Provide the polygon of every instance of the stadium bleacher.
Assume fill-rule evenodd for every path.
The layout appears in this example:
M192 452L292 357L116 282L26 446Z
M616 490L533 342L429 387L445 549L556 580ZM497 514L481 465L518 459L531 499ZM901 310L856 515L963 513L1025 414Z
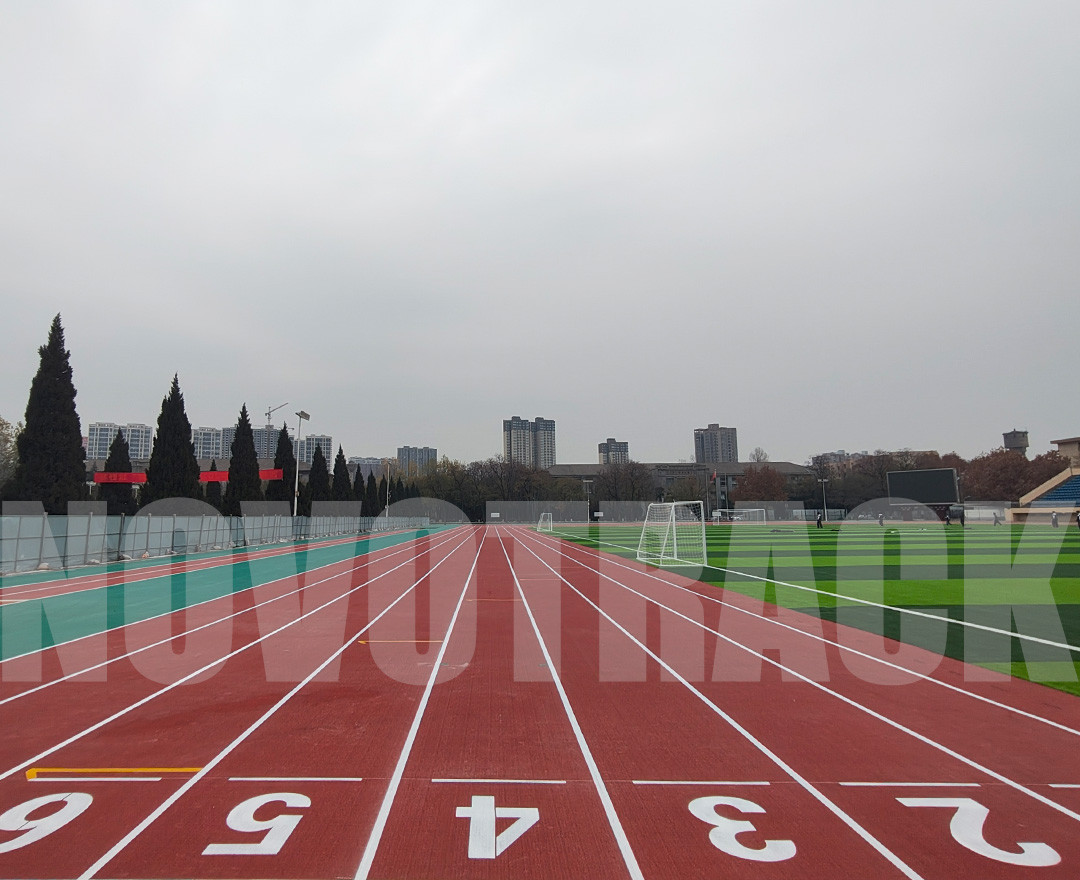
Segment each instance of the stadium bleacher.
M1072 476L1049 491L1045 494L1031 502L1031 507L1080 507L1080 476Z

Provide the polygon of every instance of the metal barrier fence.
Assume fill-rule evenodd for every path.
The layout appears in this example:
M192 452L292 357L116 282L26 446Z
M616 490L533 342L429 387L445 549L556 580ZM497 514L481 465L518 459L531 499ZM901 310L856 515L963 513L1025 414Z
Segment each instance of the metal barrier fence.
M0 516L0 574L43 569L57 569L124 560L316 539L348 534L426 528L431 524L428 517L292 517L283 515L238 517L163 515L108 516L88 514L80 516Z

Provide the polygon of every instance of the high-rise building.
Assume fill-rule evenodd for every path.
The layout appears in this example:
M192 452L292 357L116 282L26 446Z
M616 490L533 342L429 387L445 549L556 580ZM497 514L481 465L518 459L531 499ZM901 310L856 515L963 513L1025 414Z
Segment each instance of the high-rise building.
M397 448L397 456L399 472L408 477L421 475L430 463L438 462L437 449L429 447L417 447L405 446Z
M531 421L515 416L503 422L503 447L505 459L541 469L549 468L556 463L555 421L538 417Z
M599 464L616 464L629 462L628 442L624 441L617 441L613 438L608 438L605 442L598 444L599 460Z
M147 425L135 423L121 426L114 423L99 423L91 423L88 429L87 459L107 459L110 448L118 430L122 433L129 448L129 457L133 460L148 460L152 449L153 429Z
M736 429L731 427L722 427L715 423L710 423L707 428L694 429L695 462L703 463L738 462L738 456Z
M220 462L229 456L222 454L222 429L201 426L192 430L192 436L195 458L201 460L215 460Z
M332 469L336 453L333 447L332 437L327 435L310 435L301 438L297 458L300 463L311 464L316 446L321 448L323 456L326 460L328 468Z

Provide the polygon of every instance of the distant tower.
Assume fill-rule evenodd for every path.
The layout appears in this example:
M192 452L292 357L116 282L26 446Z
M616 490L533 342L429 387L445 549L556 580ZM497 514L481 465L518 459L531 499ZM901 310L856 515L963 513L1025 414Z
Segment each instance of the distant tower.
M1003 434L1004 448L1010 451L1016 452L1025 457L1029 446L1028 437L1028 432L1014 429Z

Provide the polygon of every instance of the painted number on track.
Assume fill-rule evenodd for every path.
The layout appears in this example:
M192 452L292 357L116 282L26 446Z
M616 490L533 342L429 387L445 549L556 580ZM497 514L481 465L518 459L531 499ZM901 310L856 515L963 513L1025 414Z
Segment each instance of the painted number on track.
M539 820L539 809L530 807L496 807L494 796L472 796L471 805L458 807L455 814L459 818L468 818L470 822L468 857L472 859L494 859L516 841ZM496 819L514 818L514 822L500 833L496 834Z
M792 858L796 852L795 844L789 840L766 840L761 848L746 847L736 839L739 834L756 830L752 822L724 817L716 812L716 808L723 806L731 807L744 814L765 812L764 808L753 802L742 798L722 796L699 797L689 803L689 810L697 818L713 827L709 833L709 840L716 848L729 855L748 860L762 862L778 862Z
M983 827L990 810L972 798L911 798L899 797L898 802L909 807L932 807L953 809L955 812L950 822L950 832L957 842L973 852L990 859L1012 865L1028 867L1046 867L1058 864L1061 860L1057 852L1045 843L1033 842L1020 842L1016 845L1022 850L1018 853L1003 850L988 843L984 838Z
M255 811L268 804L279 802L292 809L305 808L311 805L310 799L303 794L284 792L266 794L250 798L240 803L230 811L226 820L228 827L234 831L251 833L266 832L260 841L247 843L213 843L204 848L203 855L275 855L279 852L302 818L301 814L281 813L265 819L255 819Z
M56 793L35 798L10 808L0 816L0 831L23 832L18 836L0 843L0 853L6 853L23 847L42 839L70 822L86 810L94 800L89 793ZM32 814L51 804L63 804L59 808L39 818L30 818Z

